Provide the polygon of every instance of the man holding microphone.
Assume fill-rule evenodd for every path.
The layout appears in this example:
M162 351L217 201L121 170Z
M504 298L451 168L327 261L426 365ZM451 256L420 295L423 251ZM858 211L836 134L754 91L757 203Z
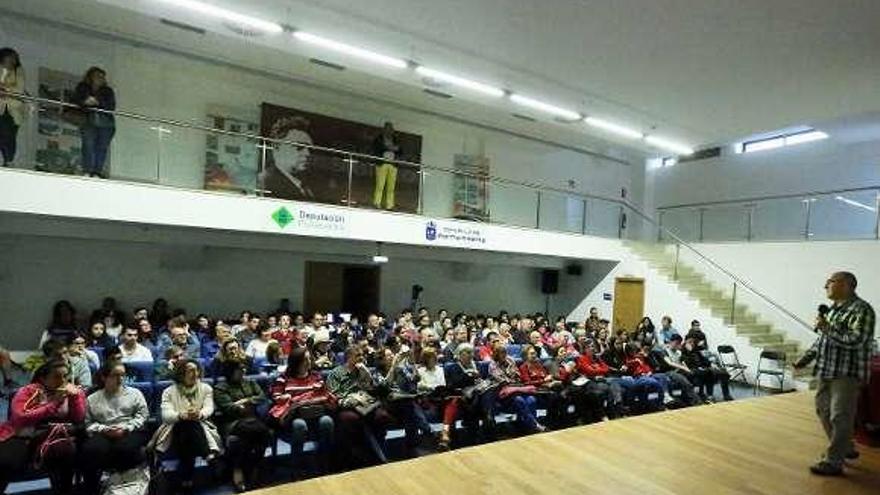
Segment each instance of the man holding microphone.
M794 366L801 369L815 359L814 376L819 380L815 399L817 413L830 442L829 446L822 459L810 468L812 473L823 476L838 476L843 474L844 460L856 460L860 455L855 449L853 437L858 396L862 385L869 380L869 366L874 350L875 313L870 305L856 295L857 279L851 272L838 272L831 275L825 285L826 295L834 303L825 315L823 310L817 318L815 327L820 336L812 347Z

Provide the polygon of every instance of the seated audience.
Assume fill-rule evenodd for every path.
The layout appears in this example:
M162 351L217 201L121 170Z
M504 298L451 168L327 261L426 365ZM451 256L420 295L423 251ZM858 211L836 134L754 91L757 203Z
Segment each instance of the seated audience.
M527 344L522 349L523 362L519 366L520 381L527 386L534 386L537 393L543 393L547 403L548 421L551 426L559 426L568 403L563 402L561 396L556 392L562 392L562 381L558 379L547 369L539 358L536 349L531 345ZM564 347L560 345L560 352L565 352Z
M695 348L700 351L709 351L706 335L701 328L701 324L699 320L693 320L691 323L691 327L685 337L685 340L690 339L694 341Z
M383 446L387 427L392 418L373 393L376 387L370 371L365 364L363 354L359 347L350 347L345 353L345 363L334 368L328 377L327 386L329 390L338 400L340 428L340 438L351 441L361 436L366 440L366 446L380 463L388 462ZM350 447L358 448L356 443Z
M138 330L138 339L140 344L149 349L155 361L161 356L162 350L160 345L159 336L153 331L153 327L150 321L146 318L142 318L137 320L136 321L136 327Z
M499 386L498 397L504 407L515 412L517 416L517 421L524 430L530 432L543 432L546 428L537 422L537 401L534 395L536 391L535 386L525 385L522 381L518 369L514 360L507 355L506 346L496 339L493 351L492 360L489 364L489 379Z
M87 347L96 347L105 348L117 345L117 340L106 333L106 328L103 321L95 321L89 328L89 332L85 334L86 344Z
M168 348L173 345L182 348L187 358L192 359L199 358L201 354L199 341L189 332L189 326L184 317L178 316L169 320L168 327L168 333L164 334L159 338L160 344L160 353L164 354Z
M625 346L626 359L625 357L625 370L629 376L633 378L632 387L633 391L638 398L639 406L644 410L661 410L663 407L665 388L663 385L663 378L658 378L642 354L639 345L634 343L630 343ZM650 395L656 395L656 399L651 399Z
M193 486L193 474L196 457L202 457L211 463L223 449L217 429L210 420L215 410L212 387L200 381L201 372L197 363L189 359L182 359L176 362L173 375L174 383L163 391L161 401L161 424L151 440L148 447L160 454L170 453L179 460L176 475L178 483L183 490L191 490Z
M82 468L84 476L85 493L98 493L101 471L125 471L142 465L145 460L144 449L149 439L145 426L149 413L146 401L140 390L124 385L126 373L124 365L120 363L111 363L100 370L101 388L90 395L87 400L86 430L87 436L82 446Z
M335 425L333 417L336 407L336 398L328 389L320 373L313 371L310 353L306 347L294 347L289 355L285 373L276 380L271 388L273 404L270 415L286 437L290 437L294 466L299 467L305 441L312 435L317 440L317 450L320 472L327 472L334 439Z
M729 381L730 377L726 370L720 368L714 367L703 351L699 350L699 342L696 337L691 336L685 339L684 347L681 356L682 364L686 366L695 378L695 382L701 389L702 397L714 400L714 387L715 383L720 383L724 400L729 401L733 400L729 388Z
M137 362L153 362L154 360L151 351L146 347L142 345L138 342L138 330L130 328L123 332L119 348L122 354L122 363Z
M262 389L254 380L245 377L247 369L243 361L230 361L225 363L223 374L225 380L214 385L214 398L216 409L216 422L224 438L227 457L231 465L233 485L237 492L242 492L254 486L256 482L256 468L262 459L272 437L271 430L261 418L261 414L267 401Z
M331 341L329 333L326 329L322 329L313 334L311 339L310 354L313 368L321 370L332 369L336 364L335 354L331 351Z
M60 493L71 493L77 451L72 429L84 421L86 413L86 401L84 391L67 380L71 371L66 360L54 359L43 364L35 371L32 383L18 390L13 397L8 421L0 426L0 492L4 492L11 478L17 473L24 471L33 464L45 469L49 476L53 491ZM50 431L55 431L60 438L41 453L40 445Z
M438 356L436 348L430 347L423 350L420 357L421 365L417 367L418 376L417 389L419 393L427 395L426 404L441 411L442 422L443 426L438 443L438 450L448 450L451 440L451 433L454 428L458 413L460 397L448 394L444 370L438 363Z
M391 414L402 421L405 431L408 447L412 450L419 442L420 436L430 436L432 432L423 408L417 401L417 385L419 377L414 364L413 351L404 343L398 348L386 347L380 354L373 376L377 394L384 399L384 403Z
M678 331L672 326L672 318L668 316L663 316L661 319L661 327L659 331L659 336L658 341L661 346L664 346L669 343L673 335L678 335ZM655 349L661 350L663 347L655 347Z
M80 329L77 323L77 319L76 310L69 301L62 300L55 303L52 312L52 318L46 330L41 337L40 346L46 341L52 339L59 339L65 341L69 341Z
M81 356L85 358L91 370L98 370L101 366L101 360L97 353L93 350L86 347L86 340L84 336L78 333L73 339L69 347L70 354L74 356Z
M207 360L212 360L218 353L222 344L226 341L232 338L231 332L230 328L221 322L218 322L215 326L212 332L207 333L201 343L201 358Z
M299 345L298 340L298 333L292 326L292 318L290 314L286 313L282 313L278 319L278 327L274 329L271 338L279 343L281 347L283 356L288 356L294 346Z
M259 329L259 337L250 341L246 347L245 353L253 362L258 360L262 361L266 359L266 351L269 344L273 341L271 337L273 330L265 326Z

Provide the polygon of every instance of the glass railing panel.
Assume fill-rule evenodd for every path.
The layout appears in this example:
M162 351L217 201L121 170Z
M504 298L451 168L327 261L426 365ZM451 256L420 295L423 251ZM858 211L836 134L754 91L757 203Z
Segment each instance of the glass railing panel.
M692 208L676 208L662 211L662 226L680 239L686 242L698 242L700 238L700 214L699 210ZM662 241L672 241L668 235L664 235Z
M809 233L811 239L822 240L847 239L873 239L877 237L878 191L874 190L856 191L815 197L811 203Z
M323 202L362 208L369 208L410 213L418 213L420 205L420 167L401 163L387 163L360 156L310 150L311 155L317 167L320 162L320 176L314 176L315 185L319 187L323 183L336 192L328 195ZM351 178L350 189L348 179L350 173Z
M490 222L531 228L537 227L538 195L535 189L516 184L501 182L491 182L489 189L489 216Z
M785 198L760 201L755 203L752 221L752 239L760 241L773 240L796 240L805 238L807 205L805 199L799 198Z
M462 208L454 206L455 200L455 195L458 185L456 175L442 170L423 168L420 172L422 176L422 188L421 192L422 214L432 217L447 218L454 216L453 211L462 211ZM484 205L484 216L488 214L488 205Z
M226 192L233 194L250 194L263 195L260 183L262 164L264 157L264 147L261 139L240 134L255 135L259 132L257 124L224 117L209 117L209 126L217 130L217 132L201 131L204 142L203 175L203 187L207 190Z
M585 234L596 236L616 238L620 236L621 230L622 207L619 203L595 198L591 198L587 200L587 209ZM633 215L627 215L628 218Z
M702 242L723 241L745 241L749 239L749 211L747 205L721 205L708 207L703 210L702 229Z
M584 220L583 216L585 207L583 199L573 195L550 191L541 191L539 228L543 230L576 233L581 233L584 226Z

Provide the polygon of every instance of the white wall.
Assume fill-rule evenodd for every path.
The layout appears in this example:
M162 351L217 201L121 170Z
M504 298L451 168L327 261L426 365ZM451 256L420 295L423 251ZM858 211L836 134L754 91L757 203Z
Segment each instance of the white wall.
M726 147L720 157L648 170L649 196L656 207L753 198L768 196L880 186L880 140L876 124L855 123L851 125L840 124L840 132L832 130L830 139L790 147L736 155ZM850 206L832 197L821 198L812 204L811 219L811 238L818 239L870 238L874 236L875 214L865 209ZM753 219L753 239L774 240L803 238L806 223L805 206L801 197L758 202ZM705 240L745 240L747 233L746 211L743 204L723 208L713 207L705 213L703 224ZM667 211L662 223L685 240L698 240L699 216L695 209ZM845 195L850 199L873 207L876 200L876 191Z
M423 135L423 162L450 168L456 153L484 154L490 158L492 175L564 188L574 179L573 190L617 197L621 188L627 187L634 202L640 201L643 172L639 164L628 166L570 150L446 120L426 114L382 106L371 100L344 96L310 86L263 77L222 66L166 53L53 28L18 19L1 19L0 30L7 43L20 49L29 79L29 92L36 94L37 68L43 66L78 74L91 65L99 65L107 69L121 109L157 116L205 124L206 113L220 111L228 115L259 122L259 103L268 102L377 125L386 120L393 120L399 129ZM124 120L119 122L111 158L112 176L148 180L158 179L163 183L195 187L202 186L205 136L198 132L177 130L163 139L161 153L157 152L157 133L149 129L150 124ZM499 185L490 192L490 209L500 218L515 225L534 226L534 207L523 200L524 191ZM430 215L447 216L452 212L452 177L434 172L426 177L425 212Z
M166 297L173 307L184 307L193 315L202 312L218 316L231 315L248 308L261 312L274 309L281 298L290 298L293 308L302 308L304 281L304 265L307 260L364 263L368 257L330 253L330 249L309 254L278 250L201 245L201 236L177 234L177 242L198 241L194 245L25 235L0 235L4 258L0 270L0 313L5 315L6 323L0 331L0 346L21 350L34 348L49 317L54 300L68 299L79 309L80 317L86 317L108 294L116 297L121 307L128 311L139 305L149 306L156 297ZM381 267L381 309L391 315L410 304L411 286L417 282L426 288L420 303L434 309L445 307L452 311L495 313L503 308L513 312L544 311L544 297L540 291L540 266L562 266L562 260L533 259L526 264L508 264L502 255L482 255L477 263L428 259L418 250L404 257L405 248L397 248L389 263ZM585 274L579 278L560 274L560 292L551 299L551 314L564 314L574 307L614 262L583 262ZM240 241L258 244L259 240L240 233ZM336 243L343 250L345 241L327 241Z
M828 276L835 271L849 271L855 274L859 280L858 294L876 308L880 306L880 271L877 261L880 256L880 241L817 241L811 242L748 243L720 243L695 245L700 251L742 278L770 298L806 322L813 324L819 303L828 303L823 287ZM808 345L815 339L815 335L746 291L740 290L737 296L767 320L777 323L779 329L788 330L789 337ZM684 260L699 269L720 284L729 282L716 272L704 269L705 265L693 263L691 256L684 256Z

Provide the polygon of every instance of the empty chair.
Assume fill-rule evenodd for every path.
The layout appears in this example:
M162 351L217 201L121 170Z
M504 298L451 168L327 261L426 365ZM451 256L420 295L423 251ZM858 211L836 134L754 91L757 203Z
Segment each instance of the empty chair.
M757 367L754 392L756 395L762 375L766 375L775 378L779 383L779 391L784 392L785 369L787 361L786 354L783 352L763 350L760 354Z
M717 349L719 360L724 369L728 371L731 381L740 380L747 383L745 372L747 365L742 364L734 347L730 345L719 345ZM725 355L729 355L729 359L725 359Z

